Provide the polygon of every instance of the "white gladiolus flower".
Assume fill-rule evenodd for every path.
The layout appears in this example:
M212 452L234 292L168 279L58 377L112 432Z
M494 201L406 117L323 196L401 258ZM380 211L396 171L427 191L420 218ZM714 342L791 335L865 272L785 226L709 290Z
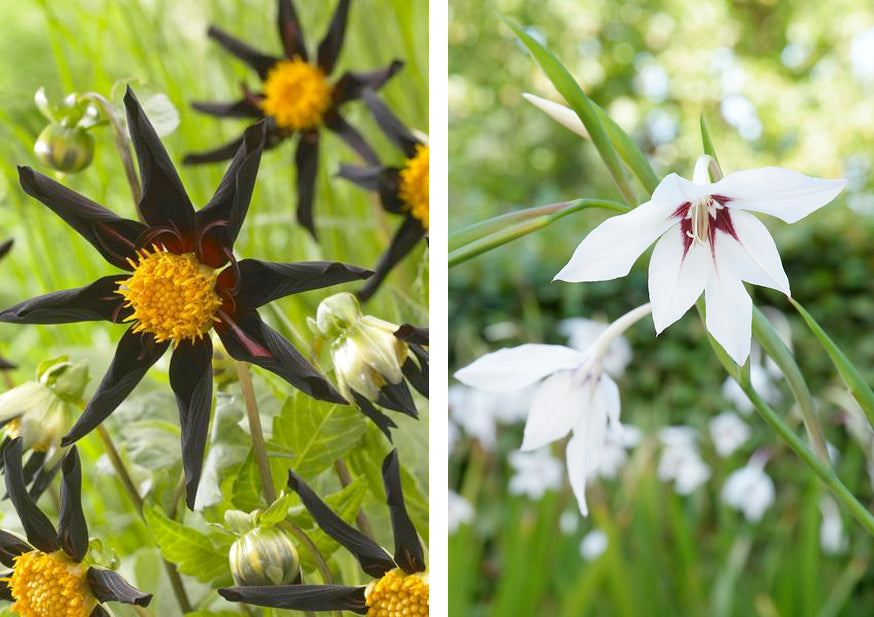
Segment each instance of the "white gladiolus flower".
M449 387L448 398L451 420L467 435L477 440L484 449L492 451L496 444L496 432L498 424L513 424L525 419L533 392L529 387L506 392L490 392L456 384Z
M448 527L450 535L454 534L461 525L472 523L475 517L475 511L471 503L466 499L454 491L449 491L448 500Z
M595 529L584 536L580 545L580 551L583 558L587 561L593 561L602 555L607 550L609 543L607 535L599 529Z
M765 402L773 406L779 404L782 400L782 394L773 379L771 373L759 364L752 361L750 365L750 379L753 387ZM722 389L722 395L732 403L738 411L745 415L749 415L753 411L754 406L735 379L729 375L723 384Z
M515 472L508 485L509 493L516 495L524 495L533 500L540 500L547 490L559 490L562 484L562 467L561 462L544 449L534 452L526 452L516 451L510 453L508 459Z
M766 511L774 502L776 493L774 482L763 470L764 460L758 460L755 454L747 465L731 473L726 480L721 492L721 500L731 507L743 513L746 519L751 522L758 522Z
M772 167L735 172L712 184L708 183L708 166L713 158L705 156L698 160L692 182L672 173L661 181L649 200L625 214L607 219L583 240L566 266L556 275L555 279L572 282L609 280L627 275L637 258L652 244L656 242L649 266L649 289L655 329L659 333L683 316L701 295L705 295L707 329L735 362L743 365L749 355L751 342L752 302L743 282L769 287L790 295L790 288L776 245L764 224L749 212L757 212L777 217L789 223L795 222L833 200L846 184L847 180L828 180L809 177L794 171Z
M664 482L673 482L675 493L682 495L687 495L691 493L710 478L710 468L700 457L697 446L697 431L693 427L685 426L670 426L659 430L659 439L664 445L657 468L657 477Z
M611 479L616 478L620 469L624 466L628 459L627 449L635 447L640 443L642 436L640 429L632 425L623 425L618 429L609 425L603 451L597 472L600 477Z
M584 318L569 318L558 322L557 328L560 333L568 337L568 346L578 350L583 351L591 347L609 326L609 324ZM620 336L613 341L607 350L603 358L602 365L606 373L615 378L622 377L632 357L631 347L626 338Z
M454 374L461 382L474 387L495 392L511 391L542 381L532 397L521 450L533 451L572 433L566 452L569 479L581 511L586 516L585 488L587 479L597 472L604 446L608 423L618 424L620 405L618 387L610 377L603 373L602 360L612 341L634 323L649 313L649 304L631 311L612 324L588 351L580 351L558 345L528 344L487 354Z
M709 427L711 438L718 455L723 458L728 457L749 440L751 433L749 426L736 414L730 411L725 411L710 420Z
M824 496L820 501L819 505L822 515L822 520L819 531L820 544L824 553L831 555L836 555L844 552L848 548L849 540L843 526L843 522L837 504L833 498L829 496Z

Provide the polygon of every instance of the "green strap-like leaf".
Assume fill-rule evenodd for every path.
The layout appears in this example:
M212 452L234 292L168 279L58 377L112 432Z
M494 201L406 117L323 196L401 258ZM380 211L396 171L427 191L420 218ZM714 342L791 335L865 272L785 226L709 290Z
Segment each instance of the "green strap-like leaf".
M502 17L527 48L541 68L565 100L581 119L616 185L628 205L632 207L636 206L639 202L620 162L616 152L602 125L593 105L569 72L553 54L521 28L506 18Z

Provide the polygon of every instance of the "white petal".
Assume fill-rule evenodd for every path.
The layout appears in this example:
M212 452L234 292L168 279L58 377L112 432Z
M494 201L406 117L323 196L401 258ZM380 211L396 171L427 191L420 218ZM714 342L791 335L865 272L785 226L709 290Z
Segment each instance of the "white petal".
M774 167L762 168L735 172L709 187L712 194L721 195L732 198L729 207L760 212L777 217L789 223L795 222L832 201L849 182L845 179L830 180L810 177L795 171Z
M607 394L604 388L596 388L592 391L588 406L581 412L573 429L573 436L568 443L566 453L569 479L581 512L585 517L588 513L585 496L585 488L588 477L594 474L598 468L601 457L605 444L608 412Z
M649 201L624 214L609 218L591 232L579 245L570 260L554 279L570 282L596 281L609 280L627 275L635 261L659 236L676 221L671 215L681 202L665 204Z
M739 210L733 210L730 216L737 239L723 233L717 233L715 240L715 250L720 261L729 264L738 277L750 283L771 288L790 295L789 281L784 270L778 250L772 237L765 225L753 215Z
M602 374L600 380L600 386L605 397L606 409L606 414L609 422L619 430L623 429L619 423L619 419L621 407L619 390L617 385L607 374Z
M654 324L657 334L682 317L700 296L713 269L709 246L693 243L685 253L683 233L679 224L666 231L656 244L649 265L649 289Z
M575 133L583 137L588 139L589 135L582 122L575 112L568 107L544 98L528 93L522 93L523 98L537 107L548 115L553 119Z
M522 450L527 451L535 450L563 437L569 433L578 415L588 403L590 388L582 389L574 382L574 371L561 371L549 377L540 385L533 398L524 431Z
M752 301L741 280L725 266L717 254L716 268L705 289L706 313L706 325L708 330L738 365L743 365L749 356L751 341Z
M469 386L494 392L517 390L531 384L556 371L578 367L585 361L586 357L584 353L560 345L525 344L512 348L502 349L485 355L455 373L455 377Z

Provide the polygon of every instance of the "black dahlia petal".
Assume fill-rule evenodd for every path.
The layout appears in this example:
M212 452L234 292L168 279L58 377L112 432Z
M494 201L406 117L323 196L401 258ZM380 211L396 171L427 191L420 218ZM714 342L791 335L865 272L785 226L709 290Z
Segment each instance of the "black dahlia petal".
M21 438L16 438L9 443L3 452L3 456L5 471L5 480L8 496L18 514L29 543L35 548L47 553L54 552L60 548L57 538L57 532L49 519L37 506L28 493L23 479L22 460L22 445Z
M28 543L15 535L4 530L0 530L0 563L10 568L14 566L14 558L22 554L32 551L34 549Z
M10 572L3 574L0 580L0 600L10 601L11 602L16 600L12 595L8 579L12 578L13 572Z
M194 229L194 209L174 166L164 146L132 90L128 86L124 99L130 135L137 154L142 185L142 195L139 208L146 223L150 226L169 227L182 234L189 235Z
M276 373L296 388L317 399L343 404L348 404L345 399L292 344L262 321L255 310L246 310L233 317L227 317L231 322L226 321L217 325L216 330L228 353L237 360L251 363Z
M410 131L379 98L373 90L368 90L363 93L363 98L378 124L387 137L400 148L407 158L412 158L416 153L417 146L421 145L421 141L414 136Z
M132 391L145 375L148 370L163 354L169 346L169 342L156 343L153 336L149 334L138 334L129 329L121 338L114 358L108 370L82 414L67 435L62 440L62 445L69 445L84 436L105 420Z
M354 165L342 164L337 175L346 179L367 190L377 192L384 210L396 214L404 213L404 203L399 196L400 175L400 169L395 167L367 167Z
M359 409L363 414L374 422L383 434L387 437L390 442L393 441L390 431L397 427L396 423L389 417L380 411L367 399L356 392L351 392Z
M402 367L402 372L411 385L421 394L427 398L429 395L429 357L427 352L418 345L410 342L409 346L416 358L407 358Z
M247 214L266 138L265 122L260 122L246 129L242 137L241 143L220 184L209 203L196 214L198 253L206 251L205 245L212 239L225 249L231 250ZM221 263L210 263L214 268L222 265L228 260L223 254Z
M61 463L57 463L52 468L41 467L36 473L30 485L29 494L34 501L37 501L49 486L61 467Z
M98 604L93 610L88 617L112 617L108 611L100 605Z
M261 79L265 80L269 71L280 59L263 53L250 46L246 43L215 26L210 26L208 30L208 36L214 39L228 51L241 60L256 71Z
M345 72L335 86L332 94L335 105L341 105L347 102L360 98L366 90L378 90L392 77L403 68L404 62L395 59L389 65L373 71L365 72Z
M376 267L376 274L370 278L357 294L361 301L367 301L376 291L382 282L397 263L413 250L418 243L425 235L424 230L419 222L411 217L407 217L403 224L399 227L389 247L381 257Z
M60 510L58 530L58 540L65 553L76 562L81 562L87 552L89 539L87 525L82 508L81 497L81 467L77 449L74 445L65 456L61 465L62 473Z
M136 244L139 237L147 228L141 223L121 218L109 210L42 174L26 166L20 166L18 170L20 183L25 192L47 206L95 247L109 263L121 269L132 270L132 266L126 260L136 258Z
M418 414L408 386L403 380L396 384L386 384L380 390L376 403L381 406L392 410L401 412L414 418L418 418Z
M339 262L320 261L289 263L269 262L246 258L238 263L240 276L238 299L241 304L249 308L257 308L272 301L288 295L367 278L374 273L370 270Z
M0 370L11 370L17 368L17 365L11 362L0 356Z
M87 573L88 582L94 595L99 602L115 601L127 604L145 607L149 605L153 594L143 592L134 587L121 576L114 571L91 567Z
M0 260L7 255L11 249L14 243L14 239L9 239L0 244Z
M234 602L242 602L255 605L304 611L348 611L360 614L366 614L365 587L353 587L334 585L286 585L282 586L261 586L235 587L219 589L218 593L227 600Z
M379 158L370 146L366 141L361 133L347 122L340 114L335 111L324 118L324 125L339 136L363 161L371 165L380 165Z
M106 320L112 322L120 321L124 300L116 291L120 282L129 277L125 275L116 275L99 279L93 283L83 287L48 293L22 302L0 311L0 322L15 323L51 324Z
M196 101L191 103L192 108L200 112L210 115L218 117L251 118L263 118L264 114L259 108L252 104L252 102L247 96L237 101L228 102L224 103L220 102L206 102Z
M317 239L313 215L313 205L315 194L315 187L318 169L319 149L319 133L315 131L302 132L295 157L297 173L297 207L296 214L298 222L310 232L314 239Z
M186 502L189 508L193 509L203 465L203 459L207 441L212 399L212 340L207 336L195 343L185 342L180 343L173 353L170 366L170 383L176 397L180 418L182 446L182 457L186 483Z
M373 540L348 524L329 508L302 479L294 471L289 471L288 488L296 492L321 529L354 555L366 573L374 577L379 578L397 566L386 551Z
M286 56L290 59L296 56L305 61L308 61L308 56L301 24L292 0L279 0L278 15L278 30Z
M420 327L409 324L402 324L394 334L400 340L420 346L429 346L429 329L426 327Z
M343 46L350 2L350 0L340 0L335 11L328 29L324 37L318 46L317 59L318 66L323 70L325 74L330 74L333 70Z
M406 511L401 484L400 469L397 450L393 450L385 459L382 466L383 480L386 492L391 517L395 543L395 562L408 574L425 571L426 567L423 549L417 533Z
M243 136L210 150L186 154L182 161L184 165L193 165L223 161L231 159L239 149L243 141Z

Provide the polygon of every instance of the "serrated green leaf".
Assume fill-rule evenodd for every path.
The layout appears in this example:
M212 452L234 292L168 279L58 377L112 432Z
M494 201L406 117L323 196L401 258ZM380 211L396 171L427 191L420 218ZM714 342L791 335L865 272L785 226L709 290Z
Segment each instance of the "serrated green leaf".
M203 533L170 519L156 506L148 504L144 508L143 513L148 527L163 556L169 561L177 565L180 572L192 576L205 583L226 584L232 581L228 561L228 551L233 540L231 536L219 536L224 545L217 546Z
M287 399L279 415L274 420L272 441L293 453L295 457L290 461L290 467L305 478L312 478L331 466L334 462L359 443L365 427L365 417L352 406L342 406L319 401L299 393Z
M251 449L239 467L233 479L231 500L235 507L246 512L250 512L262 506L262 493L260 476L253 450Z

